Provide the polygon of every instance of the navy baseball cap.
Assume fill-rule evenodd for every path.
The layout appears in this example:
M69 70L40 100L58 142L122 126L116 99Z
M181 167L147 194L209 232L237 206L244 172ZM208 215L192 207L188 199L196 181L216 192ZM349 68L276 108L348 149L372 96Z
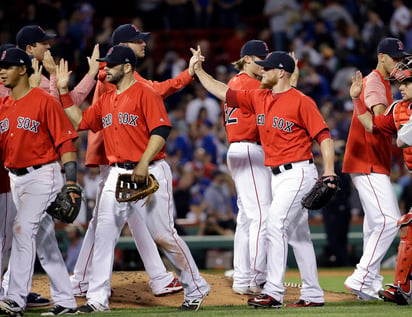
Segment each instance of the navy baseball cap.
M247 55L250 56L255 56L259 57L264 58L269 54L269 50L267 45L264 41L258 40L251 40L247 42L246 42L241 49L240 56L241 57L243 57Z
M144 33L139 30L135 25L131 24L125 24L121 25L114 31L112 35L112 39L113 45L117 45L121 43L129 42L133 42L139 40L147 41L150 35L150 33Z
M0 57L2 53L2 52L10 48L15 48L16 46L12 44L4 44L0 46Z
M26 66L28 75L30 76L34 71L32 67L31 59L30 58L26 52L19 48L15 47L12 47L5 50L1 53L0 60L0 68L5 68L11 66Z
M264 60L260 61L255 61L255 63L265 68L270 69L284 69L286 72L293 73L295 68L295 63L292 57L287 53L283 51L274 51L276 52L271 52Z
M378 55L380 53L389 55L391 57L396 58L400 58L411 55L404 51L404 45L399 39L393 38L387 37L389 38L385 38L379 42L377 50Z
M36 25L30 25L24 27L20 29L16 36L16 42L18 47L23 49L27 49L26 48L27 45L31 45L38 42L43 42L54 38L58 35L54 34L49 34L44 31L40 26Z
M109 49L109 50L104 58L100 58L96 61L107 62L105 63L116 65L121 64L125 64L129 63L134 67L135 67L137 63L137 59L133 51L133 50L126 46L122 45L116 45Z

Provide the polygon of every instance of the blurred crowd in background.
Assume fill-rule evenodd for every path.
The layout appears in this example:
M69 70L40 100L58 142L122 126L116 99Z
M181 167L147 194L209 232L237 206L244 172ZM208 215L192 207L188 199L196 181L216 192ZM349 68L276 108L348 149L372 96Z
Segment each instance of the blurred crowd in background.
M145 58L139 61L138 72L147 79L162 81L175 76L186 68L191 54L189 48L199 45L206 60L203 67L218 80L227 82L236 72L231 63L239 59L240 47L251 38L265 40L271 50L293 51L299 60L300 75L297 88L315 100L325 119L335 141L336 163L339 172L352 116L352 105L349 93L351 78L358 68L365 75L375 68L377 63L376 50L378 42L385 36L396 37L403 41L406 50L412 53L412 3L400 0L181 0L119 0L115 1L97 0L82 1L72 0L16 0L0 2L0 44L15 43L16 32L25 25L36 24L49 32L58 34L58 38L52 41L51 53L56 60L63 58L69 61L73 87L88 70L87 57L91 55L94 44L99 42L101 55L105 55L111 44L111 34L118 25L131 22L143 31L151 33ZM173 126L167 144L168 161L174 173L174 196L176 204L176 217L199 224L199 234L233 234L237 209L235 188L226 166L227 141L222 121L221 104L194 80L190 85L166 99L165 103ZM328 222L327 217L339 217L345 223L363 216L359 200L347 174L342 176L342 188L335 199L322 211L311 211L312 220ZM79 222L86 223L91 217L99 176L98 169L83 167L87 143L87 133L81 133L81 139L77 141L80 170L79 181L85 190L86 203ZM404 165L401 152L394 143L392 177L402 213L407 212L412 205L412 186L411 177ZM397 87L393 86L394 99L400 99ZM315 162L321 151L314 145Z

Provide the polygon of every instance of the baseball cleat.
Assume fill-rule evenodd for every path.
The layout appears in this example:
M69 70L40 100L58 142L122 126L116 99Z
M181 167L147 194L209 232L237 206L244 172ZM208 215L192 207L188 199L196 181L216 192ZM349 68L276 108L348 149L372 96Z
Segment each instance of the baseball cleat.
M46 298L41 297L41 294L37 293L33 293L31 291L27 297L27 301L26 306L30 308L35 307L41 307L50 305L50 300Z
M385 301L387 302L391 302L396 303L396 297L395 295L396 289L392 288L388 288L387 290L380 290L378 293L379 297Z
M102 312L109 311L109 309L101 309L99 308L95 305L88 303L86 303L78 308L78 312L82 314L83 313L89 313Z
M301 299L300 300L294 303L287 304L286 307L319 307L324 306L324 302L313 302Z
M51 316L70 315L77 315L78 313L78 312L77 308L70 308L64 307L60 305L55 305L48 311L41 314L41 316Z
M208 285L206 292L204 292L203 296L198 298L192 299L185 299L183 303L179 308L179 310L184 311L198 311L203 301L208 295L210 291L210 286Z
M260 293L261 289L252 289L252 287L248 286L243 287L239 287L233 286L232 289L233 293L240 295L257 295Z
M0 311L3 312L8 315L14 317L19 317L23 316L24 312L24 309L19 306L18 305L14 300L9 299L5 299L0 301Z
M173 281L161 290L158 292L154 293L154 296L158 297L176 293L181 291L184 289L177 278L174 278Z
M350 292L356 295L357 295L358 300L380 300L378 293L378 291L376 291L371 288L362 287L362 288L358 290L358 289L354 287L356 286L350 285L350 277L349 279L348 277L344 283L344 287Z
M248 300L247 304L253 306L256 308L260 307L265 308L280 308L284 305L283 304L272 297L266 294L261 294L256 297Z

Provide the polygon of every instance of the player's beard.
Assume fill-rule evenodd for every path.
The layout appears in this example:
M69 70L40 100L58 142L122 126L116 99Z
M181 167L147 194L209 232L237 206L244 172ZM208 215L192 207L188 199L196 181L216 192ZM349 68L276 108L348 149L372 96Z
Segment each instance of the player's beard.
M124 65L122 65L122 66L119 70L114 73L109 73L111 74L107 76L107 81L115 85L124 77Z
M266 77L263 78L261 82L260 88L263 89L272 89L278 82L278 78L275 76L274 76L270 79L269 79Z

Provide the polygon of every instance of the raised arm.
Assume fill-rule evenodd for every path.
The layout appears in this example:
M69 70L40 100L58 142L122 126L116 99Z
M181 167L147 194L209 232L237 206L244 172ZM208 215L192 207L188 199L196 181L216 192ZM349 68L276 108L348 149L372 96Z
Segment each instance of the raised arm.
M357 71L354 78L352 76L352 84L350 88L350 93L356 114L359 120L362 124L366 130L366 131L371 132L373 131L373 119L372 114L368 111L366 106L359 97L362 91L363 85L363 80L361 72Z
M194 69L196 74L204 88L214 95L219 99L226 102L226 94L229 88L226 84L216 80L202 69L201 64L201 53L199 45L197 50L191 49L192 54L194 55L197 60L194 65Z
M61 101L63 105L65 114L69 119L75 129L77 130L82 119L83 113L79 106L70 102L71 100L68 87L70 77L70 73L68 69L68 62L62 59L61 59L59 63L56 67L56 82L60 95Z

